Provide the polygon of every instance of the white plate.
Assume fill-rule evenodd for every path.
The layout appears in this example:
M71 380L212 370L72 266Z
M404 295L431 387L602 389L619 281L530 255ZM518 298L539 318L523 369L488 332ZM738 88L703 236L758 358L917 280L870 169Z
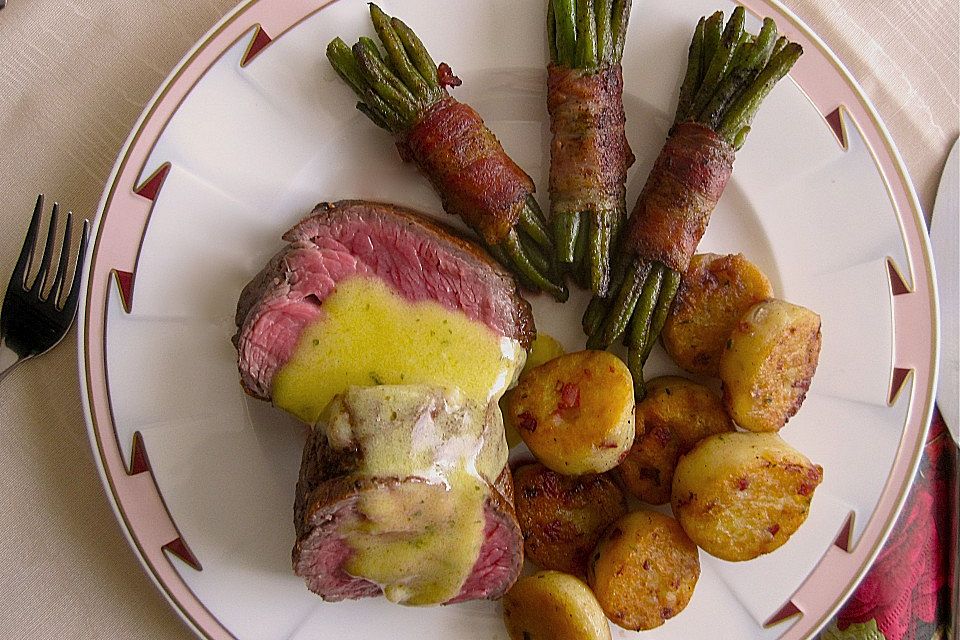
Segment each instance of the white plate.
M497 603L477 602L442 608L408 609L377 600L324 604L291 573L292 502L304 433L300 425L241 393L230 339L238 291L282 244L278 236L319 201L356 197L388 200L437 214L440 201L411 166L400 163L390 138L353 109L354 98L325 62L324 47L331 38L372 34L365 4L359 1L249 0L223 19L174 70L135 127L107 186L97 223L81 318L80 360L91 441L119 521L152 579L199 635L212 638L294 639L347 637L399 640L506 638ZM918 462L929 414L936 366L936 302L919 206L893 145L861 91L818 38L774 0L749 0L752 29L768 14L807 51L788 79L776 87L761 111L700 249L743 253L766 270L779 296L815 309L823 316L823 354L809 397L781 434L826 470L807 522L785 547L752 562L732 564L701 554L703 573L689 608L644 638L802 638L813 634L849 595L891 528ZM545 105L544 2L392 0L382 6L415 28L438 60L449 62L464 84L453 95L477 108L514 158L535 178L545 209L549 135ZM629 204L634 201L669 127L691 32L699 16L735 6L722 0L636 1L624 61L627 134L638 160L629 173ZM578 292L563 306L541 297L533 300L538 327L576 350L584 344L578 323L586 297ZM657 355L649 374L670 370L665 359ZM616 638L641 637L614 627Z

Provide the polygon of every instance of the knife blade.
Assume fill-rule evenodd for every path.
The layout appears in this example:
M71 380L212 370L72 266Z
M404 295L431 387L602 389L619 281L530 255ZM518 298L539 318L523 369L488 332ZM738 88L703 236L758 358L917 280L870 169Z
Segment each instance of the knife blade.
M939 378L936 397L938 407L955 444L959 442L958 431L960 420L958 416L958 398L960 391L958 380L958 334L960 330L960 291L960 256L957 249L960 243L960 160L958 156L958 142L954 143L945 165L937 193L929 232L937 280L941 321L941 352ZM950 522L949 561L954 579L951 590L949 627L953 637L960 638L960 573L958 569L958 519L960 515L960 484L957 480L957 452L955 448L953 459L954 481L950 489L952 512L948 515Z
M936 273L940 305L941 325L941 354L939 379L936 396L938 406L955 443L959 441L960 419L958 400L960 381L958 374L960 319L960 258L957 251L960 240L960 157L958 153L958 142L955 142L946 162L937 193L930 228L930 237Z

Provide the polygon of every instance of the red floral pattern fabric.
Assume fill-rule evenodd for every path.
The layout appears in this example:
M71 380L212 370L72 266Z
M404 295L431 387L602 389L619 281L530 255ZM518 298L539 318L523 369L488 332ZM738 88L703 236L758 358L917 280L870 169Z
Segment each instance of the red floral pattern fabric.
M887 640L930 640L949 617L950 589L953 583L950 562L952 506L952 483L956 482L957 446L952 441L940 414L935 412L918 474L902 512L885 546L859 587L840 611L836 619L836 628L843 630L872 620Z

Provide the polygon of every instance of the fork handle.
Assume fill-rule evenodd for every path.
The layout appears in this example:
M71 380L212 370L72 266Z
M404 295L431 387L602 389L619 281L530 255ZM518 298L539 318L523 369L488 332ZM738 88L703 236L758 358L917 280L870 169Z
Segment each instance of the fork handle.
M0 336L0 380L1 382L12 369L26 358L20 356L6 344L6 340Z

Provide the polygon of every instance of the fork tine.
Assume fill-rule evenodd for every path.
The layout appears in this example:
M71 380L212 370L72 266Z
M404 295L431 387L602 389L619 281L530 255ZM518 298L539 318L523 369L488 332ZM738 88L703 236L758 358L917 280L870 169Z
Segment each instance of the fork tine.
M72 212L68 211L67 215L65 228L61 246L57 269L52 287L51 288L48 299L56 306L59 300L69 263L72 234Z
M86 255L86 251L89 238L89 228L90 224L88 220L84 218L79 247L79 251L75 266L71 288L62 308L68 312L72 316L76 311L79 300L81 278Z
M41 219L44 199L43 194L39 194L33 215L19 256L11 278L11 285L15 282L22 288L26 289L26 276L31 264L35 245Z
M59 207L58 203L54 203L51 217L40 266L33 284L30 290L34 297L38 299L42 298L42 291L46 284L53 253L58 219L59 215Z

